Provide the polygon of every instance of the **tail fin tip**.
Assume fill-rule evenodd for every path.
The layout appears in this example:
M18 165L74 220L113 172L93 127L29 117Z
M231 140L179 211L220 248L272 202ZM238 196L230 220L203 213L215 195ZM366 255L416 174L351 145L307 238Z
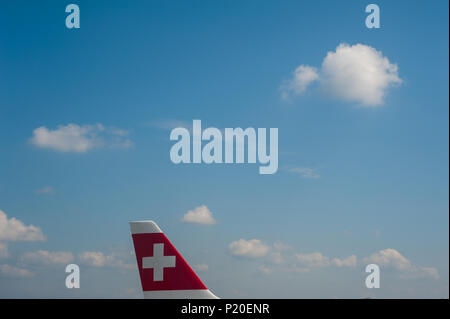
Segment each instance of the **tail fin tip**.
M150 220L144 220L140 221L131 221L129 222L130 226L131 234L136 234L155 233L163 233L161 229L159 227L154 221Z

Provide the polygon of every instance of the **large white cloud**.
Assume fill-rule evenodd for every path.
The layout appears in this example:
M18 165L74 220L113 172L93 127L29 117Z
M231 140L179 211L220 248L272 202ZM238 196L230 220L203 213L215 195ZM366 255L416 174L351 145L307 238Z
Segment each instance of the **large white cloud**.
M45 250L40 250L33 252L28 252L24 254L20 257L20 262L24 264L40 264L44 265L57 264L68 264L72 262L74 258L73 254L71 252L61 251L57 251L53 252Z
M334 53L329 51L322 64L323 82L331 90L333 94L345 100L353 101L361 103L366 106L373 106L383 104L383 100L387 88L393 84L400 84L401 80L398 75L398 68L396 64L391 64L388 58L384 57L381 52L369 46L361 44L350 46L346 44L340 44Z
M197 206L194 210L190 210L183 216L182 221L185 222L199 224L207 225L211 225L216 224L216 220L213 218L212 213L208 208L207 206L203 205L198 207Z
M229 244L229 250L231 254L236 256L252 258L256 258L263 257L267 255L270 249L270 247L264 244L258 239L252 239L250 240L240 239Z
M322 88L333 96L346 101L355 102L364 107L370 107L382 105L388 88L394 85L403 83L398 74L398 68L396 64L391 63L387 57L383 56L382 52L372 47L362 44L349 45L342 42L335 50L328 52L322 63L321 70L317 73L316 69L308 66L302 65L297 68L292 79L291 79L281 87L282 98L300 94L304 92L309 84L315 81L319 81Z
M26 226L23 222L13 217L8 218L7 214L0 209L0 241L42 241L46 239L42 232L40 228L33 225Z
M31 277L35 274L26 269L20 268L6 264L2 264L4 265L0 265L0 274L1 274L8 277Z
M127 138L128 132L124 130L113 128L105 128L102 124L90 125L80 125L71 123L67 125L59 125L57 129L51 130L44 126L37 128L33 131L33 135L30 140L33 145L40 148L45 148L63 152L72 152L83 153L95 148L104 147L112 147L127 148L132 146L133 144L130 139Z

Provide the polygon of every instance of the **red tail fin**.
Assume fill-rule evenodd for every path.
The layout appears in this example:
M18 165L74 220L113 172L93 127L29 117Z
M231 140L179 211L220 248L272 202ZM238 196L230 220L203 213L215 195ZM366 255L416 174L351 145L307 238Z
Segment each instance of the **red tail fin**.
M144 297L147 298L187 298L191 299L202 298L218 298L210 292L156 224L152 221L138 221L136 222L130 222L131 231L134 244Z

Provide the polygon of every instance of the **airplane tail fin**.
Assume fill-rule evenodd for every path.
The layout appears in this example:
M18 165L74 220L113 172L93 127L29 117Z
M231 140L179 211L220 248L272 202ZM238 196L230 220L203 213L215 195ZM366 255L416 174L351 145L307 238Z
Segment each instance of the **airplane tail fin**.
M154 221L132 221L130 225L143 292L145 299L211 299L218 298L206 287L187 263L170 242Z

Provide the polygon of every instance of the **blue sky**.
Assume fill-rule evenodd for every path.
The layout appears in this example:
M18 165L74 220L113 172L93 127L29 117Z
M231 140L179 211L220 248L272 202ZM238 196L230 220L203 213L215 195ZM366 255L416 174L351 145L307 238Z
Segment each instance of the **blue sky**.
M44 236L26 240L0 234L0 297L140 297L139 278L135 264L127 221L153 218L191 265L206 264L209 270L197 273L214 293L223 297L359 298L366 297L408 297L448 298L449 223L448 74L448 2L416 3L405 1L380 1L381 29L365 28L365 2L359 1L157 1L79 1L82 28L71 31L64 26L66 2L56 1L41 3L14 1L0 6L0 210L10 218L38 227ZM273 175L259 175L257 164L174 165L170 160L170 130L174 123L190 123L199 118L205 127L279 128L279 171ZM371 48L397 66L400 83L383 88L383 102L369 107L360 101L340 98L325 88L326 69L322 64L328 52L335 52L341 43ZM52 132L71 123L102 135L104 144L94 146L83 152L65 151L32 143L35 130L42 126ZM294 92L288 100L282 98L283 84L292 83L294 70L301 65L313 66L321 78L302 92ZM67 259L80 264L82 281L80 290L69 290L64 287L65 263L51 258L55 252L65 252ZM381 288L368 290L364 285L366 263L382 258ZM211 225L180 222L184 214L204 204L218 223ZM229 244L239 240L259 239L256 249L263 247L263 257L237 256ZM107 260L102 267L80 257L87 250ZM354 255L357 261L349 266L336 267L335 257L341 260ZM307 262L319 252L320 265ZM25 257L40 250L49 252L34 258ZM282 256L283 262L274 262L274 256Z

